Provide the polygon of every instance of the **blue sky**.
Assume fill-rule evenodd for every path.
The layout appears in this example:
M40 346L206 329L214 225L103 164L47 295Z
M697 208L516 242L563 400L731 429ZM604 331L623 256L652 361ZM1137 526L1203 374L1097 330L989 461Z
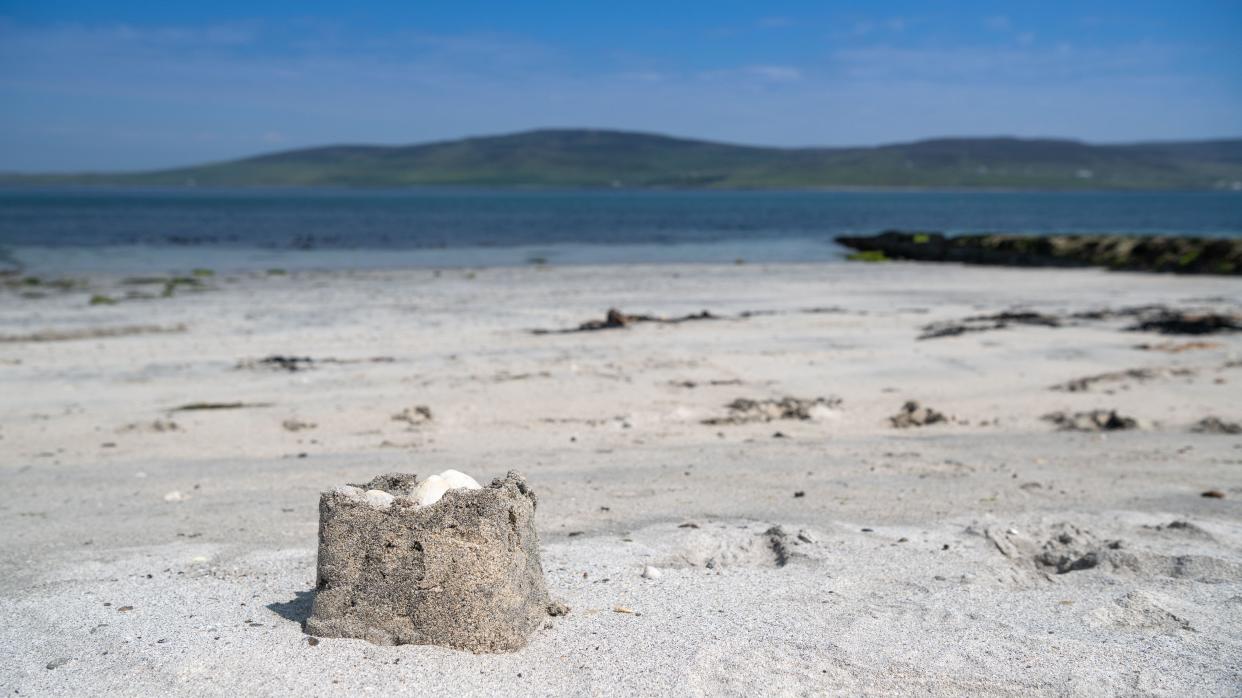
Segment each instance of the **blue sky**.
M1060 136L1102 142L1242 136L1242 2L734 2L508 2L396 3L366 0L349 2L77 2L0 0L0 170L140 169L188 164L326 143L406 143L545 127L581 126L638 130L726 141L789 146L873 144L948 135Z

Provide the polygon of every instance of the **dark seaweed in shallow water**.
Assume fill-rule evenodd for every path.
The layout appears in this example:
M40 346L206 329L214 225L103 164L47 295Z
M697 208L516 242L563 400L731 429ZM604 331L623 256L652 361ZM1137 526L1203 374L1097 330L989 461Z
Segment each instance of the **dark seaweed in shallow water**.
M980 234L949 237L940 233L906 232L891 230L877 235L836 237L837 242L852 249L890 259L1007 266L1062 267L1103 267L1116 270L1233 275L1242 274L1242 240L1217 238L1125 235L1044 235Z

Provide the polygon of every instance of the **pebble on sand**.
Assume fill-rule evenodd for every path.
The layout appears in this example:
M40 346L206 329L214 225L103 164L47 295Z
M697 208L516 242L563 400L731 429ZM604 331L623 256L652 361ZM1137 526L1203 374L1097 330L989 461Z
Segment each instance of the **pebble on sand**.
M642 577L648 579L656 579L661 577L662 575L661 571L657 568L650 565L645 565L641 575Z

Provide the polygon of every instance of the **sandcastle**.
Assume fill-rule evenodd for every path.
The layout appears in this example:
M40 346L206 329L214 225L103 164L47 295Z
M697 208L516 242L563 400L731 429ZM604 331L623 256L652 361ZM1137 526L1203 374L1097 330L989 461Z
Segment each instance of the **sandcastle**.
M551 616L563 614L567 608L550 600L545 584L534 521L536 498L521 475L513 470L484 488L468 476L452 470L420 480L413 474L384 474L363 485L339 487L321 495L316 597L305 629L314 636L362 638L377 644L432 644L480 652L512 651L525 646L528 636Z

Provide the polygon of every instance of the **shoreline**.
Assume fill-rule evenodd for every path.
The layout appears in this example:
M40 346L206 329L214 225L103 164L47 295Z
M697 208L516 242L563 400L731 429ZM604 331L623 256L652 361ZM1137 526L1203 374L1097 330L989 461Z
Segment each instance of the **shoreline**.
M865 236L836 236L700 242L620 244L570 243L464 247L358 248L322 247L308 249L214 245L0 245L0 274L62 277L97 274L189 273L197 268L222 273L317 271L377 271L577 267L764 265L830 264L871 261L982 265L1006 268L1043 267L1081 268L1111 266L1110 270L1143 273L1213 273L1181 269L1175 263L1159 268L1149 268L1146 262L1132 264L1124 256L1102 261L1031 252L977 250L946 251L943 247L974 239L994 239L1007 246L1024 245L1032 249L1044 249L1046 242L1064 238L1116 247L1118 242L1156 240L1176 257L1211 246L1242 248L1242 232L1179 237L1156 233L1142 235L959 233L901 233L906 240L887 241L894 233ZM919 236L936 238L935 250L921 250L909 240ZM851 259L851 249L882 255L875 259ZM1195 254L1199 266L1209 258ZM1242 266L1220 274L1238 274Z
M273 269L289 271L443 270L597 266L601 267L754 264L780 264L833 263L844 261L846 250L830 239L793 238L761 241L732 240L698 243L608 245L563 243L534 245L449 248L324 248L302 249L258 247L139 245L32 247L8 247L9 258L22 265L11 272L54 275L99 274L187 273L197 268L221 272L261 272Z

